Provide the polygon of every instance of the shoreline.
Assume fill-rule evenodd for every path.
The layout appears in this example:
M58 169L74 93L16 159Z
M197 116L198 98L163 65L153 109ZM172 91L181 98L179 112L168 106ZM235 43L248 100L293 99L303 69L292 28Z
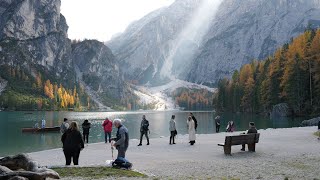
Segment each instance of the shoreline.
M146 146L146 140L143 141L143 145L138 147L139 140L135 139L131 139L126 158L133 163L133 169L153 177L164 179L172 178L177 179L202 179L211 178L216 179L227 178L254 179L258 178L263 179L276 179L283 180L286 176L290 179L312 179L320 177L319 167L320 157L319 155L320 141L312 134L317 131L316 126L304 127L275 129L257 130L260 134L260 140L256 147L256 152L240 151L241 146L232 146L232 156L225 156L222 147L217 146L218 143L224 142L225 135L237 135L241 132L210 134L197 134L196 144L193 146L188 145L188 135L178 135L175 145L169 145L169 137L157 138L150 139L150 145ZM79 162L80 166L104 166L106 161L112 159L110 144L100 143L86 144L84 150L81 152ZM64 156L61 148L29 153L28 155L42 166L64 166ZM114 156L116 158L117 152L115 149Z

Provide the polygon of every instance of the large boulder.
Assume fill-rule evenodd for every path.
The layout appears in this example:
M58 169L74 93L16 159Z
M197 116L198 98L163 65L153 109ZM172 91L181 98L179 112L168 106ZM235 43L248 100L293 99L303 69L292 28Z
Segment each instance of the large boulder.
M270 115L272 118L275 117L287 117L292 115L292 112L287 103L279 103L281 104L274 105L272 111Z
M307 120L302 121L301 126L317 126L319 121L320 121L320 117L316 117L318 118L315 118Z

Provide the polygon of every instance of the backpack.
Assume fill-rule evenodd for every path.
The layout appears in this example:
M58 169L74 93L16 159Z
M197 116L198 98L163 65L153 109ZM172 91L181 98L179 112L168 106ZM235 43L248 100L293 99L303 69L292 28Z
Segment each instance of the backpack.
M119 157L112 163L112 167L116 168L131 169L133 164L129 162L129 161L124 158L120 157Z

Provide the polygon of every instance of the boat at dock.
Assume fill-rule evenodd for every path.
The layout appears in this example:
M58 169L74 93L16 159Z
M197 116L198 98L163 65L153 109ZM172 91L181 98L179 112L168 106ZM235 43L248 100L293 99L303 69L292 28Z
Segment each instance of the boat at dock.
M54 127L37 128L22 128L22 132L28 132L37 133L52 132L60 132L60 126L56 126Z

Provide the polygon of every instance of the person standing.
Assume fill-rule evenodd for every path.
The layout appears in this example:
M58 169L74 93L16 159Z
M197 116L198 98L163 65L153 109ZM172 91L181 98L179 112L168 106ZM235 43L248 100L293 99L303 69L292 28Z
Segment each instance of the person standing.
M111 143L111 139L112 125L112 121L107 118L106 118L102 125L104 127L105 139L105 143L106 143L108 142L107 138L108 140L108 136L109 138L109 143Z
M87 143L88 143L89 133L91 127L91 123L88 122L88 120L86 120L82 123L83 135L83 140Z
M123 125L122 124L121 120L117 119L114 120L114 125L118 130L117 129L116 139L112 146L117 147L115 148L119 151L118 152L117 158L122 157L120 158L125 158L125 155L129 145L129 136L128 129Z
M143 114L140 128L140 144L139 142L138 146L142 146L142 141L143 135L145 135L147 140L147 145L151 144L149 142L148 132L149 130L149 122L150 121L146 120L145 114L144 116Z
M318 138L320 141L320 119L318 122L318 131L319 137Z
M191 116L193 121L194 121L195 127L195 132L197 130L198 124L197 120L193 114L193 112L192 114L190 111L189 116Z
M215 119L216 133L219 133L221 121L220 123L220 116L216 116Z
M257 128L256 130L255 123L254 122L250 122L249 125L249 130L248 128L247 133L243 133L246 134L250 134L257 133ZM241 151L245 151L245 144L242 144L242 148Z
M188 126L189 140L190 145L193 145L194 144L196 139L195 130L195 125L194 121L191 116L189 116L187 122Z
M84 147L84 143L83 139L79 130L78 124L76 122L72 122L70 125L69 129L62 135L61 140L63 144L63 149L67 166L71 164L71 159L73 160L73 164L76 165L80 164L79 163L79 160L80 152Z
M226 132L234 132L235 130L235 126L234 121L229 121L226 129Z
M64 118L64 122L62 123L60 127L60 131L61 133L65 133L69 127L68 119L66 118Z
M44 119L42 119L41 123L41 127L43 130L46 126L46 120Z
M170 139L169 143L170 145L172 144L176 144L175 141L175 135L177 134L176 127L176 123L174 119L175 119L175 115L172 115L172 117L169 123Z

